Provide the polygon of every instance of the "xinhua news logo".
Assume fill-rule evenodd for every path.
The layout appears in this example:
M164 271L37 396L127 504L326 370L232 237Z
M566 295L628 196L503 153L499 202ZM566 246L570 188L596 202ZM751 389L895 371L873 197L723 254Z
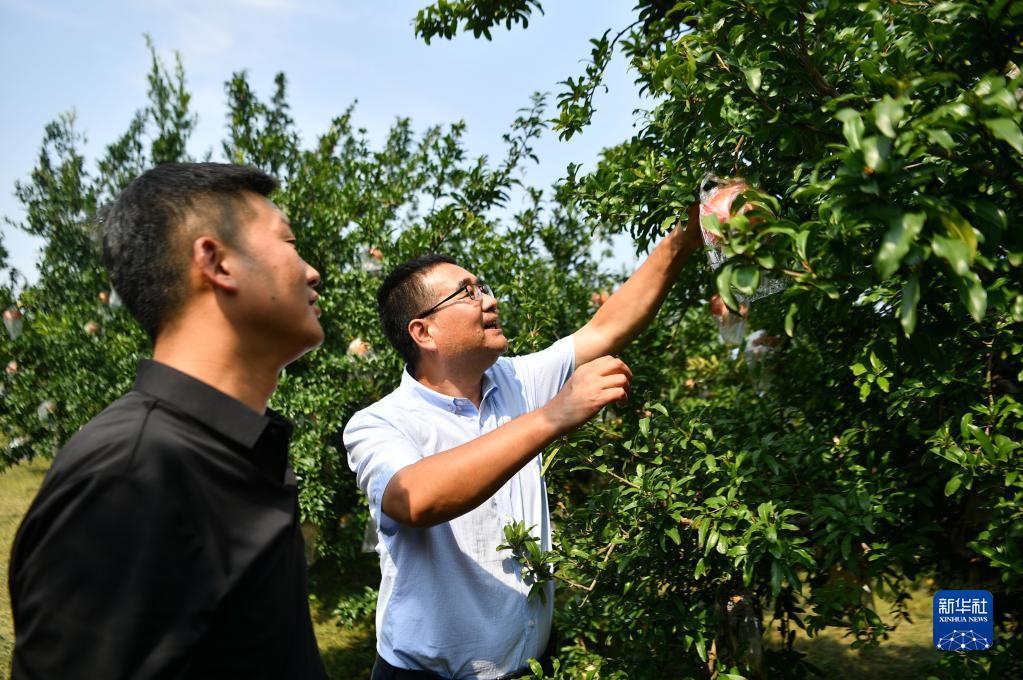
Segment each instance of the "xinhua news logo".
M945 651L982 651L991 647L994 636L993 616L994 612L994 604L992 594L985 590L941 590L935 594L933 601L933 641L936 648Z

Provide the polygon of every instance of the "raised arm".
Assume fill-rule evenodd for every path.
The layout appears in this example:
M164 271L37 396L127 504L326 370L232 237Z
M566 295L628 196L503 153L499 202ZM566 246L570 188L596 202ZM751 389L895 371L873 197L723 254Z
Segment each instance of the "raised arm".
M397 471L386 486L381 503L383 512L400 524L415 527L428 527L450 520L474 509L490 497L521 468L557 437L576 428L597 413L604 405L627 398L631 372L625 362L606 355L579 367L557 396L541 408L523 415L468 443L424 458Z
M620 288L602 305L591 319L574 334L576 364L581 365L599 356L618 353L646 328L653 319L682 268L692 253L702 245L699 223L698 204L689 207L686 226L678 225L657 245L647 258Z

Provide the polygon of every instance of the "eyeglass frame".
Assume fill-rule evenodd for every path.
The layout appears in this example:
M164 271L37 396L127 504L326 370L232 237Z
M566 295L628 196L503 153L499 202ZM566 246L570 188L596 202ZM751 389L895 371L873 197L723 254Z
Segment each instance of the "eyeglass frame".
M481 296L486 295L496 298L491 287L487 284L481 281L477 281L473 283L467 283L428 309L418 314L412 318L419 319L424 318L437 311L440 306L453 299L461 293L466 293L470 300L477 300L477 295Z

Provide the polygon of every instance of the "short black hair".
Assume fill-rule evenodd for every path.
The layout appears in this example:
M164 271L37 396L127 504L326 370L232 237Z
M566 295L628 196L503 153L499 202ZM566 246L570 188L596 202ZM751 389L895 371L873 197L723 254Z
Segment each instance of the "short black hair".
M438 264L457 264L451 257L440 254L427 254L408 261L398 266L384 279L377 293L378 308L384 332L390 343L401 355L411 370L415 370L419 357L419 349L408 331L408 324L422 311L430 306L434 292L428 289L423 282L423 275Z
M234 246L239 219L249 211L246 192L267 196L278 187L277 179L249 166L215 163L165 163L150 169L131 182L98 217L103 246L103 256L113 288L153 342L163 326L184 303L186 291L184 281L191 245L184 228L194 220L198 226Z

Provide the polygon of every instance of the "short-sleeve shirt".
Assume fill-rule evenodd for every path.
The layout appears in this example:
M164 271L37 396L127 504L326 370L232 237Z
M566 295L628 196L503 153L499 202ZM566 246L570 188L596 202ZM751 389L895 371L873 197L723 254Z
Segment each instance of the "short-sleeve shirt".
M299 521L296 480L287 458L292 425L274 413L260 414L213 388L163 364L142 360L134 388L82 428L59 452L17 533L11 558L10 585L15 631L13 678L93 678L111 680L126 678L325 678L309 614L306 559Z
M377 526L382 579L376 617L378 654L387 662L401 668L430 671L449 678L494 678L516 671L542 654L550 633L554 587L548 582L546 597L527 597L532 584L526 583L510 551L497 549L504 541L504 525L522 520L547 551L551 545L549 514L539 452L488 500L462 516L429 528L404 527L382 512L381 501L388 482L397 471L428 456L460 446L548 403L560 390L574 370L574 345L570 335L540 352L513 358L500 358L483 376L480 409L467 399L450 397L428 389L404 370L400 386L384 398L354 415L345 429L344 442L360 488L367 494L371 514Z

